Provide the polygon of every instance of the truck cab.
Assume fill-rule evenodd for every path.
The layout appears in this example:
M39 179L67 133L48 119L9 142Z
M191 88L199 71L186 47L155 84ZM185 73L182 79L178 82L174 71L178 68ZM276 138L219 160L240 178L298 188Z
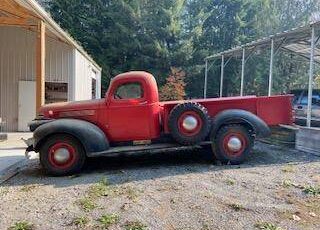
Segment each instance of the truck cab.
M238 164L244 161L250 153L256 138L262 138L270 135L269 126L284 124L290 125L293 121L291 103L292 95L283 95L267 97L258 97L254 96L202 99L164 102L159 102L158 88L155 78L149 73L140 70L121 74L112 79L104 99L44 105L40 110L38 117L30 123L30 129L34 134L27 151L39 151L41 164L49 174L58 175L71 174L80 171L87 157L108 156L115 153L134 153L142 151L162 151L175 150L198 147L207 144L212 144L213 156L224 163ZM136 146L135 142L144 143Z
M159 100L157 83L151 74L138 72L131 72L127 74L120 74L111 81L110 86L105 97L105 104L99 114L100 118L99 120L104 124L105 132L112 141L125 141L140 140L155 139L160 136L160 114L161 108L159 105ZM128 127L125 129L122 127Z

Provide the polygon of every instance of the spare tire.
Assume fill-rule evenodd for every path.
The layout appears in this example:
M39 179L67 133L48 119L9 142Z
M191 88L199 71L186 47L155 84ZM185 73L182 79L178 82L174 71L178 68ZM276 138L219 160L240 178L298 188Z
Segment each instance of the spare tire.
M210 120L207 109L198 103L192 102L187 102L185 103L176 105L170 113L169 118L168 124L169 130L174 140L183 145L194 145L199 143L205 140L209 133L210 129Z

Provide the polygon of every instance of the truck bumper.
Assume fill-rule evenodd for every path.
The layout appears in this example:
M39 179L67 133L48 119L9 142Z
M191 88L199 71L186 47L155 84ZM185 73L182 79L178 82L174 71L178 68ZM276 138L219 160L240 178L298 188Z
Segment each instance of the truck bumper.
M27 147L26 151L25 149L25 154L26 158L30 159L28 158L30 158L29 152L30 152L34 151L34 138L30 138L26 140L23 141L26 143Z

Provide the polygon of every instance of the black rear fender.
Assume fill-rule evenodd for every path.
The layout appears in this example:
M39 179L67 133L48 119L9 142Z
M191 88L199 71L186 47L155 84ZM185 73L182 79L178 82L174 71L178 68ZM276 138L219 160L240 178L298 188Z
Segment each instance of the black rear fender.
M41 125L35 130L33 135L34 137L34 142L33 146L36 151L39 151L40 147L44 143L46 139L52 135L59 134L68 134L75 137L83 146L88 156L91 153L105 151L109 149L109 143L106 136L99 127L89 122L81 120L73 119L58 119Z
M231 110L227 110L223 111L216 115L213 119L212 128L213 126L211 135L215 135L220 128L225 125L232 124L242 124L252 130L256 136L257 137L261 138L270 136L271 132L270 129L266 123L260 118L254 114L250 112L243 110L233 109Z

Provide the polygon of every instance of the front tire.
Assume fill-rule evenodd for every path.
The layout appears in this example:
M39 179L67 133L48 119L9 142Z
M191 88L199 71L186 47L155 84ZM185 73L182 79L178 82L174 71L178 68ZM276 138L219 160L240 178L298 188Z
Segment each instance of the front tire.
M214 133L211 137L212 149L216 158L223 163L240 164L244 162L247 158L251 152L254 142L254 137L246 127L242 125L226 125L219 129L216 135Z
M50 137L41 145L40 152L40 162L47 174L55 176L61 176L75 174L81 170L85 162L86 156L85 151L81 143L77 139L70 135L62 134L58 134Z

